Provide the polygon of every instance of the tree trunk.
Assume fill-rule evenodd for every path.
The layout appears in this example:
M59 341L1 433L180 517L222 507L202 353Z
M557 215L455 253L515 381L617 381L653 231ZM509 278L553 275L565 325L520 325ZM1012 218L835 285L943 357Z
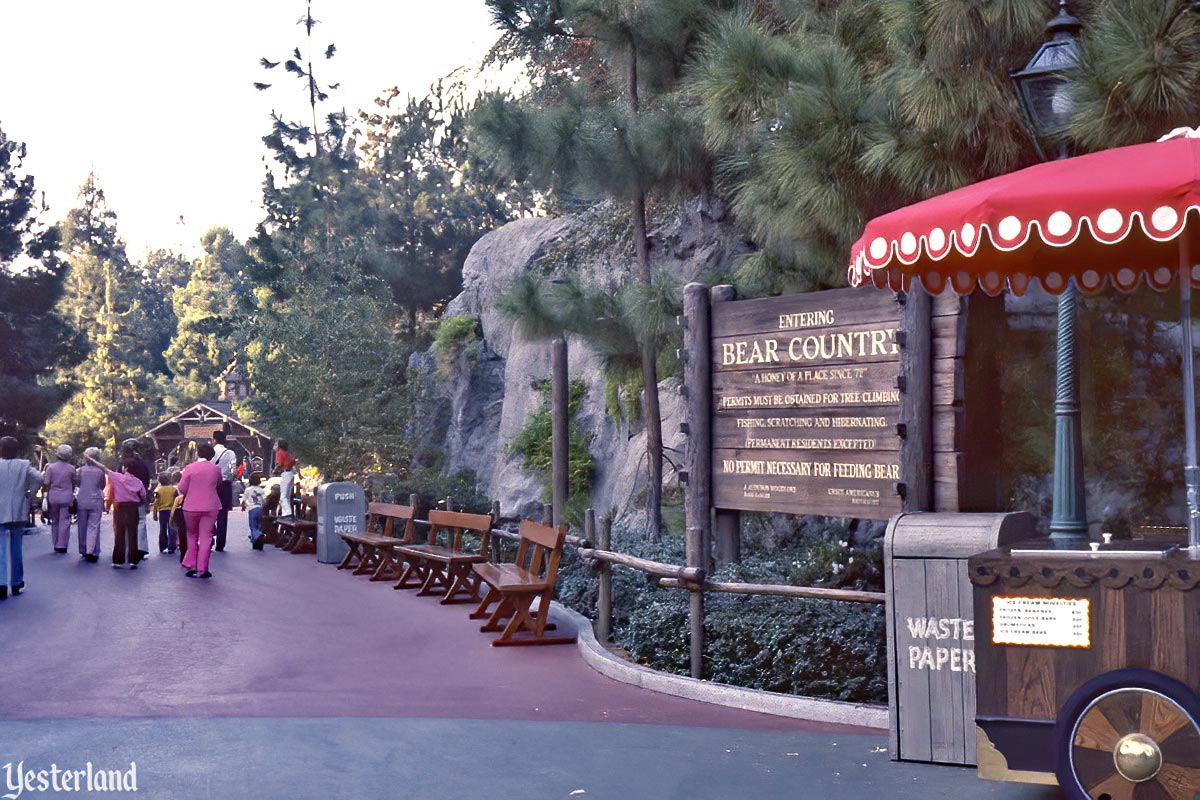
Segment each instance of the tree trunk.
M662 528L661 507L662 503L663 445L657 374L657 355L658 343L655 336L641 344L641 354L643 386L643 414L646 426L648 483L647 490L647 522L649 535L655 539L661 538ZM651 280L646 215L646 192L640 188L633 198L632 221L639 279L648 286ZM631 40L627 91L631 111L635 116L639 110L638 77L638 63L636 47Z

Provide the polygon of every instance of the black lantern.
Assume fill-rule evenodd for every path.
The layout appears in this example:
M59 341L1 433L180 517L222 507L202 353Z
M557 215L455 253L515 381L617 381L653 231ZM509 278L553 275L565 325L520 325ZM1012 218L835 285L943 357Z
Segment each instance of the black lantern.
M1073 101L1067 79L1066 72L1078 63L1076 35L1081 26L1079 20L1068 13L1065 0L1059 0L1059 13L1047 25L1048 40L1044 42L1024 68L1011 74L1025 118L1033 133L1034 144L1043 158L1042 143L1059 139L1069 120L1073 109Z

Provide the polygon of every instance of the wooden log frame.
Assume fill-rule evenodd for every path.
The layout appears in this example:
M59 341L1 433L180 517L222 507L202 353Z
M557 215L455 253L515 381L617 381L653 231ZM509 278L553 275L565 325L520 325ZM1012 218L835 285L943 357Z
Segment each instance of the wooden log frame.
M347 544L349 550L337 569L352 569L355 575L369 574L371 580L395 579L399 575L391 576L397 564L393 556L393 546L397 544L412 544L415 527L413 523L416 509L412 506L382 503L369 503L365 529L338 534Z
M706 581L702 582L687 581L674 578L661 578L658 584L664 588L684 589L695 592L709 592L769 596L834 600L864 603L883 604L886 600L886 594L879 592L796 586L784 584L762 584Z
M400 576L393 588L400 589L419 587L418 595L428 595L442 589L441 603L478 601L479 581L470 568L473 564L486 562L493 520L490 514L473 514L434 510L429 513L429 532L426 544L395 545L392 550L403 563ZM467 532L479 537L478 547L467 551ZM467 593L467 598L457 598L461 593Z
M686 581L697 582L704 580L705 570L701 568L672 565L640 558L617 552L581 547L577 551L581 558L610 563L621 564L660 578L673 578Z
M554 592L557 573L567 529L566 525L553 527L523 519L519 528L520 543L513 564L485 563L472 565L476 577L488 586L486 594L470 617L487 621L479 628L483 632L501 631L501 635L491 642L493 646L543 645L575 642L575 636L546 637L544 632L555 627L548 619L550 604ZM531 610L535 597L538 601L537 611ZM521 633L529 633L529 637L517 637ZM488 610L494 602L496 608Z

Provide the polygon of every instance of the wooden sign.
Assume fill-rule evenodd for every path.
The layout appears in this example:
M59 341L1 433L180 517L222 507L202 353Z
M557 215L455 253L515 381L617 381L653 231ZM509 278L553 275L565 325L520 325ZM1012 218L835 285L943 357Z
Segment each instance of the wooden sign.
M209 421L198 423L183 423L183 430L184 438L191 439L210 440L214 431L222 429L220 422Z
M848 289L711 305L713 480L714 505L720 509L744 510L886 519L901 511L899 449L899 308L892 293Z

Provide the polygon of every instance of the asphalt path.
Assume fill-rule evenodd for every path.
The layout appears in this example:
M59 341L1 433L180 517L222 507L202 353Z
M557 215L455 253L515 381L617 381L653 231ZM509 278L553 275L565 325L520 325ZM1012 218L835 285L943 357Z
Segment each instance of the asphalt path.
M859 800L873 793L901 800L951 796L1005 800L1053 800L1055 789L978 781L973 770L891 762L885 736L868 729L786 719L672 697L613 681L589 669L572 646L494 649L461 605L447 606L318 564L314 557L248 547L244 513L232 513L228 552L213 554L211 580L187 579L173 556L155 553L136 571L112 569L107 554L93 566L72 553L55 555L45 532L25 537L27 591L0 603L0 797L293 798L724 798L738 796ZM89 763L93 773L117 771L128 784L119 791L82 792L62 784L55 767L85 781ZM17 790L18 773L32 779Z

